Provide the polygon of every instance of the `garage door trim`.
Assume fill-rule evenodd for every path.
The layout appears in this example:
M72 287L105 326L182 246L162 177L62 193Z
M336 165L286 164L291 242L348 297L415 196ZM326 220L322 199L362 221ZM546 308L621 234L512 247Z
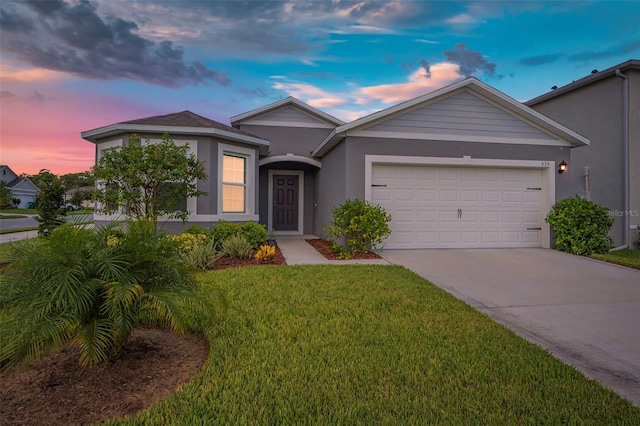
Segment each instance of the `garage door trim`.
M460 158L442 157L389 156L385 155L365 155L365 200L372 201L372 173L374 164L397 165L408 165L474 167L525 168L542 170L542 184L545 189L541 203L542 212L549 212L555 201L555 161L518 160L493 159L464 157ZM543 248L550 248L551 238L550 226L543 220L541 234Z

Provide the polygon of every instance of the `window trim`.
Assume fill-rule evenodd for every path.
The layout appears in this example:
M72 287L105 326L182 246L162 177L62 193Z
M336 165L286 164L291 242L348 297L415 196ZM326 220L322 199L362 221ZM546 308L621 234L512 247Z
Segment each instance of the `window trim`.
M218 164L217 203L217 213L218 219L242 221L253 220L255 213L256 191L255 177L256 159L256 150L233 145L218 143ZM224 155L231 155L245 159L245 210L243 213L223 212L223 199L222 195L223 185L223 161Z

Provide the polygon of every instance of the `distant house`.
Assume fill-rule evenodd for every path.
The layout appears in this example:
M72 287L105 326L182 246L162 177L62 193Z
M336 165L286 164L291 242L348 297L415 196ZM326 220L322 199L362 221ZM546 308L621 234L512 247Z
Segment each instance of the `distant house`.
M590 145L573 150L567 171L571 178L570 192L592 200L608 208L616 222L610 233L616 246L623 247L634 242L637 237L640 223L640 60L630 60L599 72L594 70L590 75L528 101L526 105L587 137L591 141Z
M21 177L11 170L9 166L5 165L0 165L0 180L5 183L9 189L11 198L20 200L19 208L31 208L35 205L36 197L40 190L29 178Z
M159 142L164 132L169 133L177 143L184 143L204 163L208 179L197 184L208 196L187 200L188 224L210 228L222 220L241 222L251 220L261 222L278 235L305 234L326 235L322 225L332 221L332 209L349 198L362 198L383 206L392 216L392 233L385 245L390 248L551 247L551 230L543 219L555 202L572 194L570 175L557 173L561 162L571 164L574 148L589 145L587 138L475 78L470 78L348 123L290 97L230 118L231 127L187 111L113 124L83 132L82 137L96 145L97 160L107 150L123 146L132 133ZM113 217L95 214L96 225L108 223ZM164 226L177 231L184 227L178 220Z
M84 186L75 188L66 191L64 196L65 202L70 202L75 193L80 192L84 194L88 194L92 193L96 189L92 186ZM83 200L80 206L86 208L95 206L93 200Z

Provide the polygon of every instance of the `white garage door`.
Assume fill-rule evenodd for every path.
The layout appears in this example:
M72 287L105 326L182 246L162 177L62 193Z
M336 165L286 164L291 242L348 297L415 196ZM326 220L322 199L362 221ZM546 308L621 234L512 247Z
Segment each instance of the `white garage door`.
M372 170L372 202L383 206L392 216L391 226L392 234L386 241L385 248L477 248L500 247L542 247L541 230L544 218L541 207L544 192L541 169L513 168L461 167L411 165L390 165L374 164Z

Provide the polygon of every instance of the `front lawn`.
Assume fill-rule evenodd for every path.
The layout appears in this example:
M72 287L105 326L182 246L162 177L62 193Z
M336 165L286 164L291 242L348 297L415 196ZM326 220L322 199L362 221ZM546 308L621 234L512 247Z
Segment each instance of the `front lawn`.
M125 419L111 424L513 424L640 424L640 409L551 356L548 352L526 341L482 314L407 270L396 266L321 265L253 267L203 273L198 278L203 287L220 287L226 295L229 309L219 322L208 327L207 336L211 345L210 357L199 375L164 402L138 414L134 421Z
M596 254L592 255L593 258L609 262L633 268L640 269L640 250L622 250L618 251L614 251L603 255Z

